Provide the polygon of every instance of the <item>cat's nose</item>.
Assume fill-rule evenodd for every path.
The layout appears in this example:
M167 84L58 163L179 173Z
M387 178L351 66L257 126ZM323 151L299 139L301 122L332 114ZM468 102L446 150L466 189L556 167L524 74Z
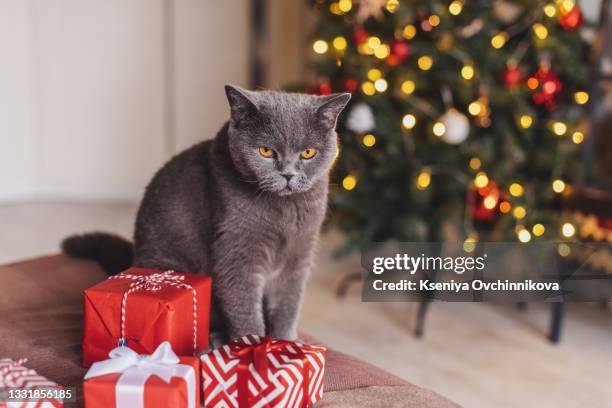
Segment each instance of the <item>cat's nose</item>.
M294 174L288 174L284 173L286 174L281 174L281 176L283 176L287 181L288 182L293 178Z

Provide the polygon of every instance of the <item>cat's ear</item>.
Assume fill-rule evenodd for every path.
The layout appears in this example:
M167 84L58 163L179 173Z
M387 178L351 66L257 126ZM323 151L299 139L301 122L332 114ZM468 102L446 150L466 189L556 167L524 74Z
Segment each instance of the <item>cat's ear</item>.
M254 118L258 114L258 110L250 95L251 92L236 86L227 84L225 88L226 95L228 100L231 112L231 119L235 126L236 125Z
M351 93L338 93L325 96L319 98L319 105L316 111L317 119L327 127L332 129L335 128L338 116L347 104L351 97Z

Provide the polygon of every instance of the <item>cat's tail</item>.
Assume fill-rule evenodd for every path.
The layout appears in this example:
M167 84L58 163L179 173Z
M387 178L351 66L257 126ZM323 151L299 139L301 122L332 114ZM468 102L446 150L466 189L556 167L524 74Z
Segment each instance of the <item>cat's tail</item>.
M61 242L61 248L64 253L73 257L91 260L99 264L108 275L114 275L130 267L133 261L133 244L129 241L117 235L99 232L68 236Z

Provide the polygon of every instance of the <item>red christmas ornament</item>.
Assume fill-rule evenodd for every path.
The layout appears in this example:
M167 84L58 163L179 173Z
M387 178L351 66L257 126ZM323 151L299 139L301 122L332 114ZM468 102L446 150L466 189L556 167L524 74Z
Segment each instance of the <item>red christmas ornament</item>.
M386 63L390 66L396 66L400 64L409 57L410 53L410 48L409 44L403 41L395 41L390 45L391 51L390 55L386 59Z
M368 37L368 33L365 30L361 29L357 29L354 33L354 39L355 43L359 45L362 44L367 41Z
M386 61L388 65L394 67L400 64L406 60L410 55L410 46L407 42L403 41L394 41L391 45L391 54L387 57Z
M333 91L331 86L329 82L323 82L319 85L318 90L318 92L316 92L320 95L330 95Z
M470 207L472 208L472 217L477 221L494 221L499 215L498 207L500 199L500 190L496 182L490 179L488 183L485 187L479 188L475 188L468 198Z
M558 21L562 28L567 31L571 31L576 29L582 26L583 20L583 16L581 10L576 3L572 9L565 13L561 12L558 16Z
M385 61L386 61L387 65L394 67L400 64L400 61L398 57L392 54L388 56Z
M540 106L544 106L550 110L556 109L556 99L563 89L563 85L557 74L550 69L551 68L546 65L540 67L538 71L531 77L529 79L527 83L529 88L535 91L533 98L534 103Z
M502 83L508 88L513 88L521 84L524 78L524 74L522 70L515 64L508 64L502 73Z
M358 81L352 78L349 78L344 81L344 90L347 92L353 93L354 92L358 89L359 85Z
M409 57L410 53L410 47L408 43L403 41L394 41L391 45L391 53L396 56L402 61Z

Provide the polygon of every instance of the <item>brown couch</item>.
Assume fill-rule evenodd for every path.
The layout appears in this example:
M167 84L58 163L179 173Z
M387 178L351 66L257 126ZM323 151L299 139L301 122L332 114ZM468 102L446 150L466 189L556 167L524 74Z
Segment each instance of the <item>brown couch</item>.
M55 255L12 264L0 267L0 358L28 358L27 365L47 377L65 386L80 386L84 370L80 365L82 329L82 290L106 278L101 270L93 263L71 259L60 255ZM326 363L324 399L316 406L325 408L338 407L457 407L454 403L430 391L411 384L380 369L330 348ZM81 393L78 387L77 394L80 406Z

